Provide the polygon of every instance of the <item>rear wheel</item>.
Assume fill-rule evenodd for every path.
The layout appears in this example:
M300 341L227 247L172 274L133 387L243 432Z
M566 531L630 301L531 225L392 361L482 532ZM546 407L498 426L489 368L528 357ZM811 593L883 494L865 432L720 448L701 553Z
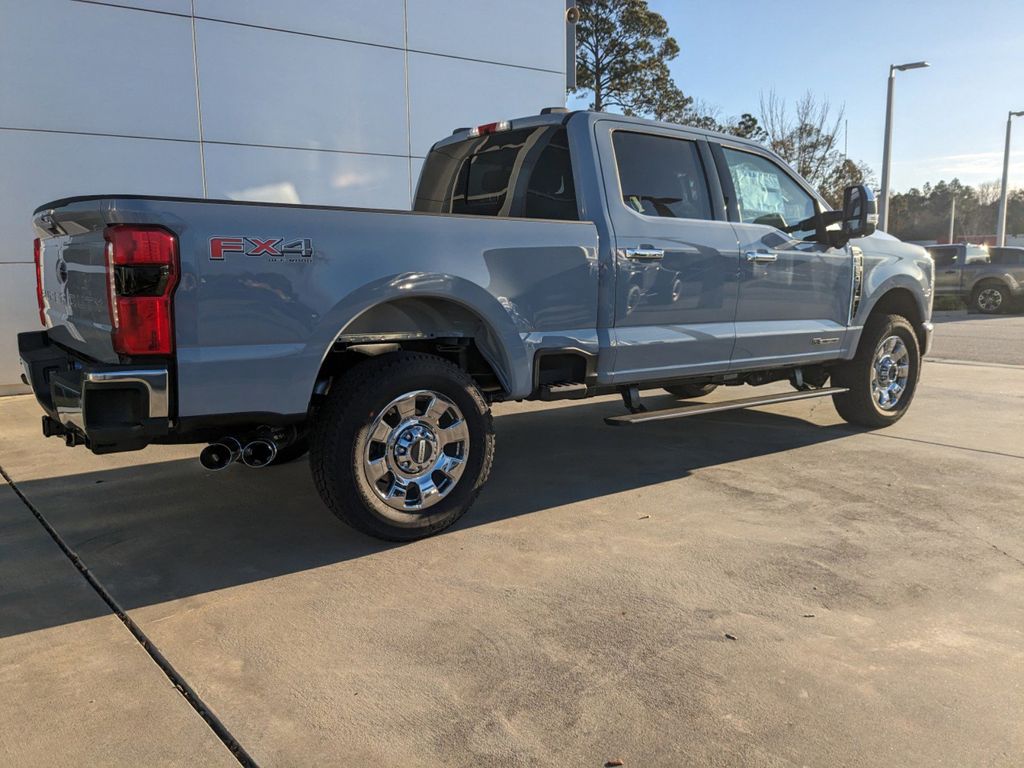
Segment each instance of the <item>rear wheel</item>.
M398 352L360 363L334 384L316 415L311 438L311 463L314 479L323 501L340 519L364 533L386 540L409 541L436 533L450 526L470 507L488 477L494 453L494 435L490 410L471 378L459 368L440 358L420 353Z
M1004 310L1009 304L1009 293L1005 287L996 283L988 283L980 286L973 291L971 302L972 308L984 314L996 314Z
M836 367L830 373L833 386L849 388L849 392L834 396L833 401L840 416L848 422L872 428L885 427L898 421L906 412L914 396L919 378L921 365L919 344L912 326L904 317L897 315L875 316L866 323L855 358Z
M665 387L665 391L674 396L681 399L687 399L700 397L709 394L718 387L714 384L682 384Z

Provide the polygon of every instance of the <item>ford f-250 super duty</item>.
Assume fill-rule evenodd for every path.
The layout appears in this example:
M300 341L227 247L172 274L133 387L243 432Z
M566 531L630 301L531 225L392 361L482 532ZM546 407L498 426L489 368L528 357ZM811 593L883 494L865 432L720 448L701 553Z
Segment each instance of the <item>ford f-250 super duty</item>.
M463 129L434 145L425 161L412 212L114 195L71 198L48 203L35 212L39 313L45 329L18 335L25 375L44 410L43 432L101 453L139 449L151 443L208 442L199 459L210 470L238 461L257 468L303 454L308 444L313 477L326 505L355 528L385 539L409 540L444 529L468 509L489 474L495 443L489 406L495 401L571 399L620 392L627 409L607 422L624 425L798 399L830 395L844 420L878 428L900 419L912 401L931 332L933 262L923 249L874 231L874 201L866 186L848 188L843 211L834 211L773 153L747 140L666 124L592 112L546 111L540 115ZM793 392L646 410L639 390L658 387L685 399L720 385L756 385L789 380Z

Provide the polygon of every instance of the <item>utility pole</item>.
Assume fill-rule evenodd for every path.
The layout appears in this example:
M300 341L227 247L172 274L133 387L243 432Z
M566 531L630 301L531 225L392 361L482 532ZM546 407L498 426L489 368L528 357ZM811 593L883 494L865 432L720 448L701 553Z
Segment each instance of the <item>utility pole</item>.
M887 100L883 154L883 161L880 197L878 204L878 228L886 231L889 199L889 190L891 167L891 150L893 126L893 112L895 72L928 67L930 63L923 61L897 65L890 65L887 92Z
M951 245L954 241L954 228L956 209L956 198L954 194L952 200L950 217L949 236L948 241Z
M1004 157L996 236L996 245L1000 247L1005 246L1006 225L1008 201L1008 181L1011 138L1012 118L1019 116L1024 116L1024 111L1010 111L1007 118Z

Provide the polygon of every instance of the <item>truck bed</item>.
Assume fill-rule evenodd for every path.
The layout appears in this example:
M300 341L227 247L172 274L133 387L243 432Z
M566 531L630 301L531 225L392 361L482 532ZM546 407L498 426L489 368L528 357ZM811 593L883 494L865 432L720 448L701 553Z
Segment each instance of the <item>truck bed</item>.
M109 343L111 327L102 234L108 226L128 224L163 227L177 238L181 272L173 296L173 417L184 418L209 414L304 414L322 361L338 337L358 335L361 318L371 311L399 335L434 312L449 312L444 325L469 335L483 329L481 351L490 361L510 398L529 395L533 352L545 345L572 345L596 351L598 280L596 227L591 223L436 214L388 210L127 195L99 195L56 200L36 210L35 225L42 242L41 273L51 339L80 355L108 364L120 361Z

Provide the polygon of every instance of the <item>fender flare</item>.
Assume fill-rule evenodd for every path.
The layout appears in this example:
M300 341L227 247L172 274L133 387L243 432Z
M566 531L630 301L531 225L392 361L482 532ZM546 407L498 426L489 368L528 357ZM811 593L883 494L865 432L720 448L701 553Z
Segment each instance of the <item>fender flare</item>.
M414 299L425 299L446 302L457 306L479 319L484 332L483 338L476 338L478 348L491 365L508 396L513 399L528 396L531 389L530 362L527 349L514 318L502 303L483 288L464 278L446 274L416 272L398 274L376 280L347 295L320 318L309 345L316 348L319 360L314 377L335 343L361 317L372 310L387 304ZM309 392L316 383L311 380Z

